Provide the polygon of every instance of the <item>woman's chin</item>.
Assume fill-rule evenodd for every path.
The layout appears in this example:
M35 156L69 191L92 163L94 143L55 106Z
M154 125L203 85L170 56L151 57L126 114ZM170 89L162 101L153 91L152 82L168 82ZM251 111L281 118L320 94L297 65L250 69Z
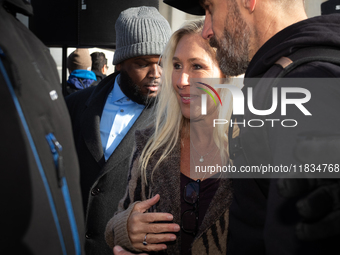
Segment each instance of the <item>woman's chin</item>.
M183 114L183 117L191 122L196 122L202 119L202 117L200 116L184 116Z

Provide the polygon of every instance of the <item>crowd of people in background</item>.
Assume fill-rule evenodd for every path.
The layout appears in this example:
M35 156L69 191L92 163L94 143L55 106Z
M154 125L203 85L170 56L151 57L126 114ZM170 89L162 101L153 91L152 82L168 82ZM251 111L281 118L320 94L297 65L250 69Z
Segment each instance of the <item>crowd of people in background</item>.
M88 48L78 48L70 54L67 59L67 67L69 74L66 87L66 96L78 91L89 87L98 85L100 81L105 78L108 70L107 59L103 52L94 52L90 54Z
M313 118L300 118L300 112L290 111L287 117L301 121L297 129L286 129L281 127L253 129L241 125L240 116L234 115L230 89L216 89L204 79L215 78L222 84L230 82L234 76L244 75L244 90L253 88L255 106L267 110L266 95L273 85L263 82L269 78L336 78L340 76L340 18L338 14L307 18L303 0L191 0L184 4L181 0L163 0L167 4L188 13L206 17L185 24L173 34L167 20L153 7L142 6L129 8L121 12L115 24L116 46L113 62L115 72L107 76L108 62L104 52L89 53L88 48L78 48L68 56L67 97L63 95L54 62L46 47L24 26L14 17L16 13L32 15L33 9L27 0L0 0L0 96L2 125L1 129L3 173L3 191L11 191L11 195L5 194L1 216L2 235L1 242L3 249L15 254L141 254L241 254L338 254L337 241L340 234L340 214L339 207L340 185L339 178L327 179L314 178L266 179L257 178L233 179L224 174L191 176L197 166L206 167L212 164L237 167L255 164L298 164L295 141L313 140L316 147L332 145L336 150L340 123L338 116L340 88L336 79L321 86L309 86L313 97L307 107L314 113ZM215 118L238 122L238 127L231 130L227 124L214 129L211 124ZM207 88L215 92L208 97L204 115L200 99ZM313 155L313 160L323 160L321 153ZM281 89L284 83L279 81L275 86ZM245 118L251 116L246 108Z

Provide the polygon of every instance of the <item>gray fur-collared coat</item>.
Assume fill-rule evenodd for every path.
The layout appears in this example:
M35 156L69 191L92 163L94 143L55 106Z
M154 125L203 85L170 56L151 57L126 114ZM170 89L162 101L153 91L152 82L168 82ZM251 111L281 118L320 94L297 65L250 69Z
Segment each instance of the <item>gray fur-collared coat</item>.
M147 167L147 186L141 175L138 165L138 159L145 145L151 134L151 128L143 131L136 131L135 141L137 145L133 156L128 179L128 186L124 197L119 203L118 210L112 219L108 222L105 233L106 241L111 248L117 244L133 252L141 252L133 247L128 236L127 227L127 220L135 204L151 197L156 194L159 194L161 198L153 212L170 212L174 217L173 222L180 225L181 210L180 199L180 144L178 143L175 148L167 158L153 174L153 182L151 182L151 172L161 153L159 152L152 157ZM226 249L229 219L229 208L232 198L232 194L230 180L226 179L221 179L220 184L210 204L198 233L192 245L192 254L198 255L203 254L226 254ZM175 242L167 244L168 249L158 254L180 254L181 238L179 234Z

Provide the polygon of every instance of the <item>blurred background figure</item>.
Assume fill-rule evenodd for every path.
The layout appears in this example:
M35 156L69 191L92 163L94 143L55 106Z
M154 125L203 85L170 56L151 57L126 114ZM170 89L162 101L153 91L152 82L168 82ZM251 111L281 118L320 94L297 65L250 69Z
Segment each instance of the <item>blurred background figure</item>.
M97 85L93 83L97 80L95 73L91 71L92 62L90 54L88 49L78 48L68 56L67 63L67 67L70 74L67 83L67 95L68 95L79 90L81 90L91 86Z
M97 80L93 85L96 85L103 79L107 76L108 65L107 64L107 59L104 53L102 52L94 52L89 56L91 56L92 62L92 66L91 70L95 73Z

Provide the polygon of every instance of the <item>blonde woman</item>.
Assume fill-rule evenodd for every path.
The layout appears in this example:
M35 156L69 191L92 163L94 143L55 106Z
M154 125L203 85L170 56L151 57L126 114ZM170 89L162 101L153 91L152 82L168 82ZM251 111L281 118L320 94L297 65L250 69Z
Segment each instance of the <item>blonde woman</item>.
M230 180L223 178L208 178L205 173L191 178L191 174L194 170L196 165L203 166L212 163L222 165L228 164L227 142L227 125L220 125L215 129L212 125L214 117L226 119L230 114L230 110L216 107L212 99L207 101L207 115L201 115L201 95L192 83L192 79L214 78L224 79L216 61L216 52L200 35L203 25L203 21L195 21L187 24L173 34L164 51L162 60L163 68L163 77L161 90L159 94L155 120L151 128L136 132L136 145L129 174L127 192L119 204L119 209L107 225L106 234L106 240L109 246L119 245L132 252L153 251L168 254L225 254L228 228L228 208L231 202ZM227 102L229 95L223 91L218 91L223 102Z

